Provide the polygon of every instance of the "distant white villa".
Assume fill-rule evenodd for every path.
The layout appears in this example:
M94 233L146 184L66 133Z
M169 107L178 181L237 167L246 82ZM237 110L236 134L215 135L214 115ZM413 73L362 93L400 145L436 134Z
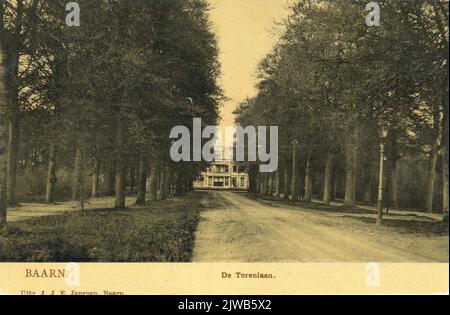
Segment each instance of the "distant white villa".
M245 171L244 167L238 165L233 161L224 160L220 161L216 161L210 164L205 171L203 171L199 177L194 181L194 189L209 189L232 190L248 190L249 186L249 179L248 175Z

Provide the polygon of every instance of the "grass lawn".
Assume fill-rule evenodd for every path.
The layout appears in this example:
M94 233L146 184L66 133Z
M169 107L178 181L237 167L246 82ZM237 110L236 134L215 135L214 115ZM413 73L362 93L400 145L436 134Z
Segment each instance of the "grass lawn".
M185 196L165 201L152 202L142 206L134 206L124 210L102 209L86 211L84 214L76 213L34 218L26 221L9 223L8 229L0 232L0 261L7 262L159 262L189 262L192 256L195 234L206 194L199 192L193 192Z

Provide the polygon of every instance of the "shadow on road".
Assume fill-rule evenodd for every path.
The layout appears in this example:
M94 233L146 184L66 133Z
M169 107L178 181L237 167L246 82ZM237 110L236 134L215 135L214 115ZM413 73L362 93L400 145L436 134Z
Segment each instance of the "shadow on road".
M440 221L418 213L407 212L403 213L397 211L388 214L384 213L383 227L393 228L400 233L409 234L413 234L425 236L444 236L449 234L449 225L448 221ZM376 210L369 209L356 206L352 207L341 205L326 205L314 202L307 203L305 202L299 202L293 203L284 199L267 196L258 196L251 194L246 194L249 198L263 203L268 206L280 208L284 206L298 207L304 210L310 210L314 212L321 212L331 214L336 214L343 218L357 220L361 222L373 225L376 223Z
M444 236L449 234L449 223L441 221L431 221L411 220L388 218L383 218L383 226L391 228L395 228L398 232L406 234L414 234L426 236ZM376 220L375 218L362 217L348 216L343 216L345 217L361 221L362 222L370 224L375 224Z

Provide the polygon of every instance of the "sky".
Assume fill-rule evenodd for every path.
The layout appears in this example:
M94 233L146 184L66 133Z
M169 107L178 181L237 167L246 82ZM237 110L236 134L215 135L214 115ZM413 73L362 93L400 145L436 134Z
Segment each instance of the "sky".
M275 25L289 14L289 5L294 0L208 0L211 4L210 19L213 25L213 30L217 36L220 52L220 59L222 70L222 74L219 82L228 100L221 109L221 127L234 125L234 118L232 113L240 102L256 94L255 84L257 83L256 72L258 63L271 49L277 43L280 27Z

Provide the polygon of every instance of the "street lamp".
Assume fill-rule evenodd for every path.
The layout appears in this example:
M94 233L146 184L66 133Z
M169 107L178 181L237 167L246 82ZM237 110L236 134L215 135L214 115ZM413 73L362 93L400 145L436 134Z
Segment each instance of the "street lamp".
M191 106L194 106L194 102L192 98L193 97L186 97L185 99L189 102Z
M385 148L385 141L388 136L388 132L389 132L387 125L383 124L380 124L379 128L380 144L380 158L379 181L378 194L377 215L377 219L376 224L381 226L382 222L382 218L383 214L382 210L383 204L383 180L384 170Z

